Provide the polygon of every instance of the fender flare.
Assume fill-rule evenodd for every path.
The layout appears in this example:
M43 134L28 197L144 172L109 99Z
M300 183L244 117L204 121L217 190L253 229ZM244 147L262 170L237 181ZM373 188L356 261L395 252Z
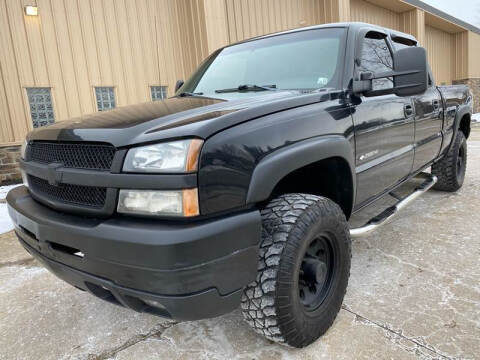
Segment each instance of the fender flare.
M337 157L344 159L349 165L352 178L353 193L352 204L352 210L355 197L356 185L356 179L354 155L351 143L342 135L326 135L297 142L281 148L273 152L262 158L253 171L248 190L246 201L247 204L257 203L268 199L273 190L280 180L293 171L308 165L328 158Z
M470 114L471 116L471 108L469 104L461 104L463 105L459 105L455 118L454 122L453 131L452 141L450 143L446 152L450 151L450 149L459 130L461 120L466 114Z

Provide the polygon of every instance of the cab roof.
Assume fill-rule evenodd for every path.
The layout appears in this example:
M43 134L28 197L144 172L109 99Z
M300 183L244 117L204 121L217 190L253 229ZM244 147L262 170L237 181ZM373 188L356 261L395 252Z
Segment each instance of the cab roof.
M398 31L393 29L387 28L372 24L361 22L339 22L335 23L330 23L305 27L297 28L289 30L268 34L262 35L255 37L247 39L225 46L226 47L251 41L286 34L310 30L326 28L348 28L357 31L362 28L368 27L374 29L376 29L389 35L393 40L397 39L404 43L409 42L413 45L418 44L417 39L413 36L409 34Z

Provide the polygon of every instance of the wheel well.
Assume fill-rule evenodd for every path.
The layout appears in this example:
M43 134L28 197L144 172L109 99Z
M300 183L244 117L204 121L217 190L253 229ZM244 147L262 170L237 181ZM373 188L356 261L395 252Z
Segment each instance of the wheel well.
M470 114L465 114L462 118L460 122L459 128L463 133L467 139L468 139L470 132L471 121L471 117Z
M352 175L349 164L345 159L338 157L333 157L310 164L293 171L281 179L277 184L271 194L271 198L288 193L307 193L326 197L338 204L345 214L346 218L348 219L352 211L353 200L354 192Z

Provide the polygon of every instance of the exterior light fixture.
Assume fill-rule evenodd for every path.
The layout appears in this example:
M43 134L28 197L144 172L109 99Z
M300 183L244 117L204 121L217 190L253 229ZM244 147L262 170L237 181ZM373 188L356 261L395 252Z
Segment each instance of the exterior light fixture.
M38 16L38 8L37 6L33 6L27 5L29 6L25 6L24 11L25 9L25 14L28 16Z

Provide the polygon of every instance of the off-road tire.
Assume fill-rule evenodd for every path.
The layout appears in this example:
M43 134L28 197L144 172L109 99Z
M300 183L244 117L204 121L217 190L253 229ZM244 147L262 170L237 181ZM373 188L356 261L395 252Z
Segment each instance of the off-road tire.
M438 182L432 187L436 190L451 192L455 192L462 187L464 181L467 161L467 146L465 137L462 131L458 131L454 142L446 155L439 161L432 165L432 174L438 177Z
M273 341L296 347L304 347L316 340L328 330L340 309L346 290L350 273L351 253L351 243L348 224L344 214L338 205L327 198L306 194L284 194L271 201L261 212L262 218L262 238L260 246L257 279L244 289L241 305L244 318L255 331ZM333 270L325 297L316 309L308 311L302 303L299 294L299 277L302 261L309 245L320 234L327 234L332 238Z

